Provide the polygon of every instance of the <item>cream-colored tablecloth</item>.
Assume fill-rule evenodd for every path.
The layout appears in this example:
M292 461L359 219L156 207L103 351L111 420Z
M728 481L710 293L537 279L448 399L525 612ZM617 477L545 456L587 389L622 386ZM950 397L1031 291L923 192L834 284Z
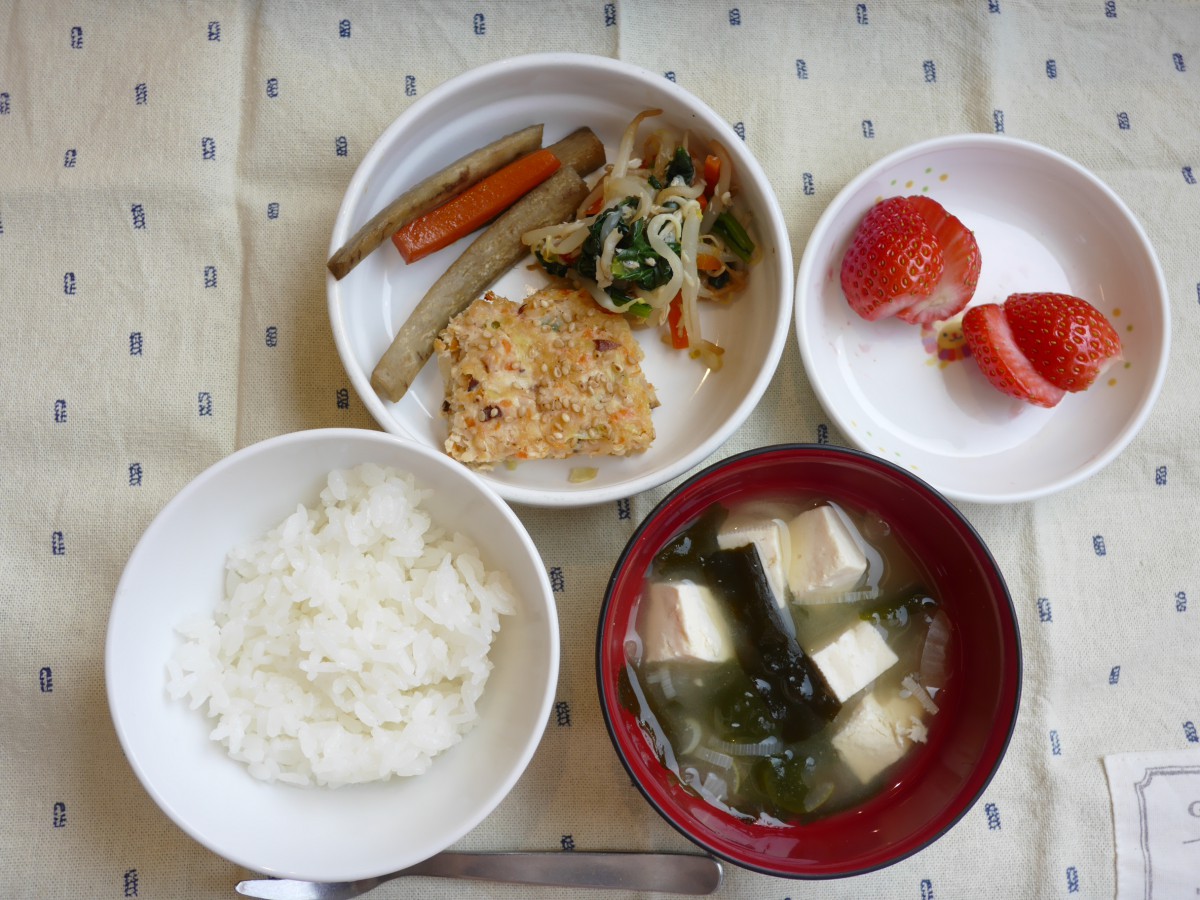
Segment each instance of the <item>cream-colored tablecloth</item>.
M1125 454L1087 483L1033 503L961 507L992 547L1012 590L1025 644L1025 684L1020 719L1003 767L974 808L939 842L896 866L854 879L819 884L772 879L728 867L722 897L860 898L1111 897L1115 889L1113 831L1102 756L1131 750L1200 750L1200 590L1196 540L1200 292L1200 3L1123 0L897 0L786 2L501 2L113 3L0 1L0 289L4 355L0 370L0 897L226 898L246 872L209 853L170 822L140 786L118 747L104 698L103 637L114 587L131 547L155 513L195 474L237 448L286 431L325 426L376 427L349 386L326 320L324 265L333 218L353 170L376 137L404 108L446 79L487 61L534 51L576 51L612 56L673 77L741 128L779 196L798 262L816 218L846 181L882 155L917 140L961 131L1002 131L1061 151L1096 172L1135 210L1157 248L1173 301L1173 362L1155 412ZM459 846L474 849L694 849L643 802L616 760L599 713L593 676L594 632L602 591L615 553L667 487L583 512L519 509L549 567L561 572L562 667L555 710L534 761L508 800ZM763 403L718 455L778 441L813 441L828 420L811 391L792 340ZM534 897L525 889L426 881L392 882L378 897Z

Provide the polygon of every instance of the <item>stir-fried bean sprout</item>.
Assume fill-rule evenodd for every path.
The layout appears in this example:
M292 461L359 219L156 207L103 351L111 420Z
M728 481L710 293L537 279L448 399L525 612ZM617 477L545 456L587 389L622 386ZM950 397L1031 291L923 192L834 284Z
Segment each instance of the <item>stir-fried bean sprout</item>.
M720 368L723 349L703 337L699 301L731 301L745 286L749 270L761 256L749 223L736 205L732 161L724 147L715 138L704 145L693 135L661 124L638 145L638 133L643 121L661 115L661 109L641 111L626 127L613 161L597 181L571 221L526 232L522 238L549 274L566 278L587 291L601 307L666 329L665 339L712 369Z

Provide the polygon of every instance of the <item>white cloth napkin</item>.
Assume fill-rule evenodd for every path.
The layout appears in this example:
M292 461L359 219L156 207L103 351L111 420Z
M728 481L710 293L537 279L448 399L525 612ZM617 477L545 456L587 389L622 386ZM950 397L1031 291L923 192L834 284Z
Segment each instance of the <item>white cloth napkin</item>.
M1200 896L1200 750L1127 753L1105 756L1104 761L1112 800L1115 832L1118 900L1164 900Z

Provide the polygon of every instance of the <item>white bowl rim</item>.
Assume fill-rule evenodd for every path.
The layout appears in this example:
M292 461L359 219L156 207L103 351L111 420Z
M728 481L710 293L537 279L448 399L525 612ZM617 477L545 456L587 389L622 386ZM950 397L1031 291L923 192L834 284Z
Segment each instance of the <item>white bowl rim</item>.
M870 180L886 169L921 153L947 149L977 149L986 147L1005 146L1043 157L1072 170L1103 194L1124 217L1140 242L1151 268L1162 315L1163 347L1145 401L1105 450L1071 473L1034 489L1005 492L978 492L952 488L939 484L935 474L925 476L937 490L954 500L992 504L1016 503L1039 499L1083 482L1113 461L1136 436L1153 410L1166 376L1171 340L1171 318L1170 299L1161 265L1145 230L1138 219L1118 194L1089 169L1062 153L1039 143L1006 135L978 132L968 132L937 137L917 142L888 153L859 173L838 192L819 217L807 241L797 275L794 297L794 316L800 352L806 373L811 373L814 364L808 339L811 335L802 323L801 286L810 281L814 268L820 264L818 247L842 206ZM809 381L822 406L843 432L864 452L872 452L855 439L852 424L831 401L821 382L810 375Z
M186 504L191 495L201 490L212 477L251 456L312 440L362 440L385 445L422 457L468 481L490 500L498 512L511 524L522 546L539 562L542 557L526 528L506 501L472 472L433 450L380 431L355 428L315 428L274 436L238 449L199 472L164 505L145 528L131 552L115 588L105 637L105 695L114 729L123 752L140 783L161 810L192 839L219 856L251 870L288 878L289 873L270 872L239 850L217 849L170 803L157 786L147 780L140 766L135 764L136 753L121 722L112 674L112 663L119 638L117 627L118 609L129 571L150 540L149 535L177 507ZM440 850L450 846L484 821L509 794L530 763L544 735L544 727L530 732L514 764L474 815L444 836ZM546 599L549 655L547 661L547 675L538 704L536 721L548 721L557 688L561 657L560 627L549 578L544 566L538 566L536 575L542 590L539 595ZM394 866L382 871L354 873L346 879L375 877L394 870Z
M781 296L772 340L754 382L723 426L706 440L668 466L614 486L566 491L546 491L498 482L489 485L507 501L541 507L583 507L623 499L666 483L706 460L740 428L761 399L775 373L789 338L788 332L793 316L795 287L794 264L787 222L765 171L747 147L737 165L760 185L769 217L780 233L777 249ZM449 78L412 103L381 133L361 160L346 189L334 221L328 252L332 256L350 236L350 213L397 132L407 128L410 120L423 115L426 108L442 103L443 96L505 73L564 66L589 68L614 77L631 78L667 92L709 123L730 127L705 101L666 78L635 64L595 54L559 51L526 54L489 62ZM347 374L365 407L380 426L401 439L412 440L391 430L392 422L365 373L346 367ZM327 305L336 348L343 361L353 356L338 302L338 280L326 270Z

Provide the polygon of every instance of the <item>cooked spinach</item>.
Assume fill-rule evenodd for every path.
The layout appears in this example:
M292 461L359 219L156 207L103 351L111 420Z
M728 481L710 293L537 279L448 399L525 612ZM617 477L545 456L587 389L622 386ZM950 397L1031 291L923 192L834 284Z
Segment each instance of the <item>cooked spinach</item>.
M676 148L673 158L666 171L666 179L669 186L677 178L682 178L685 184L692 185L695 177L695 169L693 161L689 153L683 146Z
M726 211L721 213L712 224L712 231L722 237L730 248L736 254L744 261L749 261L755 249L755 244L745 229L732 214Z
M551 275L557 277L566 277L570 267L566 263L555 260L549 260L543 256L540 251L535 251L534 256L546 272Z
M637 198L628 197L604 210L594 221L574 263L570 265L550 262L538 256L539 260L549 274L563 275L572 267L582 276L596 281L598 261L611 234L616 230L620 235L611 260L612 284L605 290L616 306L641 317L647 317L653 310L648 305L636 300L635 292L654 290L669 282L673 275L672 266L654 250L646 234L646 219L626 220L627 212L637 206ZM668 246L677 254L681 251L679 241L667 241Z
M612 308L644 318L650 316L654 310L649 304L639 298L670 283L675 274L673 265L655 250L647 235L648 219L632 218L640 200L634 196L629 196L607 207L594 217L583 242L574 258L564 259L535 251L535 257L544 270L552 276L565 277L574 269L581 277L598 282L598 263L614 231L619 235L613 248L610 266L611 283L603 290L612 301ZM676 147L663 173L648 176L649 185L657 192L673 184L693 185L697 175L695 163L687 149ZM712 228L741 259L748 261L756 247L742 225L729 212L723 212L714 222ZM729 281L728 271L716 276L704 276L711 288L722 289ZM677 258L681 251L681 240L677 238L664 241ZM667 198L659 208L667 210L680 209L681 203L676 199Z
M730 269L726 268L716 275L711 276L707 276L707 280L710 287L714 289L719 289L725 287L731 279Z
M646 221L638 218L630 228L624 222L620 226L623 235L614 253L611 268L615 286L623 293L633 286L646 290L653 290L670 281L673 271L669 263L656 252L646 236ZM668 241L668 245L677 255L680 251L680 243Z

